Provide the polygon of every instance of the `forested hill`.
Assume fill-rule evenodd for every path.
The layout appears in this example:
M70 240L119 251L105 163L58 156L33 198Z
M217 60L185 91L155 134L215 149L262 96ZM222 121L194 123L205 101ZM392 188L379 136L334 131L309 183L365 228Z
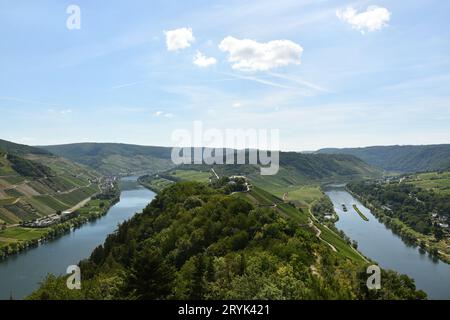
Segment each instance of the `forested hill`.
M171 160L171 148L165 147L144 146L136 145L112 143L78 143L62 145L46 146L39 147L42 149L71 160L88 166L106 175L125 175L145 173L152 173L169 169L174 166Z
M397 146L377 146L361 148L349 148L339 149L329 148L316 151L320 154L348 154L353 155L372 165L387 171L402 172L410 172L433 171L450 169L450 144L443 144L439 145Z
M105 174L122 175L133 173L154 173L175 167L171 160L171 147L158 147L102 143L81 143L75 144L42 147L43 149L77 162L88 166ZM373 177L379 175L379 171L355 157L350 155L307 154L292 152L280 152L280 164L283 169L280 174L281 178L301 181L340 178L363 177ZM224 174L259 174L259 167L246 165L224 165L215 167ZM207 170L212 166L192 165L192 169Z
M4 153L8 153L17 155L36 154L41 154L50 155L50 152L47 151L40 148L32 147L27 145L19 144L4 140L0 139L0 152Z
M220 189L213 189L204 184L192 182L179 182L159 193L145 210L120 226L117 231L109 236L103 245L96 248L89 259L81 262L80 267L83 273L82 290L68 290L66 284L66 277L49 276L37 291L31 295L30 299L382 299L418 299L426 297L424 293L416 291L414 282L406 276L401 276L391 271L382 271L383 284L381 290L368 291L366 285L367 274L365 262L344 257L333 250L316 236L316 231L307 224L302 224L278 214L276 208L258 207L238 195L224 195Z

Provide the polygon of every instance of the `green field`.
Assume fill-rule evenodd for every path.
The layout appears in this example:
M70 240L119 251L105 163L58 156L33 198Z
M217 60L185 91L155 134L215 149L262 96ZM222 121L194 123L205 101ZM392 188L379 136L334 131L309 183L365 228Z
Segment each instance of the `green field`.
M254 186L251 190L249 194L254 198L255 198L260 205L265 206L272 206L274 205L282 202L282 200L276 196L258 187Z
M143 185L152 190L156 192L159 192L173 184L174 182L170 180L168 180L164 178L154 178L150 180L143 183Z
M212 173L210 172L199 171L191 170L173 170L175 171L170 171L170 175L176 178L187 181L203 182L208 183L210 177Z
M412 179L408 179L407 182L413 184L418 187L429 190L433 190L440 193L450 194L450 172L436 173L438 172L431 172L429 173L424 173L416 175Z
M309 185L307 186L303 186L299 188L292 191L289 191L287 195L287 200L293 201L298 203L303 206L309 206L315 201L323 197L324 195L319 186Z
M32 198L55 211L62 211L67 209L71 207L70 206L66 204L62 203L54 198L53 196L47 195L44 195L40 196L36 196Z
M25 181L25 178L24 178L20 176L11 176L9 177L1 177L1 178L9 183L14 185L17 184L21 183Z
M23 196L23 194L16 189L12 188L13 189L7 189L3 191L8 195L8 196L16 198Z
M71 192L66 194L62 194L54 196L54 198L63 203L73 206L86 199L98 192L99 192L97 186L92 186L88 187L85 187L77 189Z
M8 228L4 230L0 231L0 238L4 238L13 240L22 241L37 239L41 238L44 235L49 231L49 228L44 228L36 229L32 228L12 227L13 228Z
M252 184L261 188L281 198L285 192L290 192L308 183L308 179L301 175L295 172L289 171L284 168L280 168L279 172L275 175L271 176L261 176L259 173L255 175L251 175L250 178Z

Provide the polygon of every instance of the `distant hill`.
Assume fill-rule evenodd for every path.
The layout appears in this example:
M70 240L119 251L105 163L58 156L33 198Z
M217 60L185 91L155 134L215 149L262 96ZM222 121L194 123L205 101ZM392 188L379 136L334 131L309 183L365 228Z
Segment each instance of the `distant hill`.
M90 167L106 175L125 175L151 173L172 168L174 166L171 160L171 148L165 147L143 146L126 144L110 143L78 143L72 144L49 146L42 146L41 149Z
M91 196L99 192L99 174L92 170L63 158L53 155L47 151L37 148L0 140L0 225L14 225L69 209Z
M415 146L411 145L405 146L377 146L361 148L346 148L342 149L330 148L318 150L317 154L347 154L355 156L361 159L369 164L388 171L400 172L404 173L409 172L432 171L450 169L450 144L443 144L441 145L419 145Z
M19 144L4 140L0 139L0 152L6 153L17 154L15 155L36 154L44 154L48 155L51 153L47 151L39 148L33 147L26 145Z
M175 167L171 160L171 147L159 147L104 143L81 143L74 144L40 147L45 150L85 165L106 174L121 174L144 173L149 174L167 170ZM337 178L343 179L372 177L382 174L377 170L356 157L348 155L308 154L293 152L280 152L280 165L282 169L277 176L282 184L297 184L314 180L333 180ZM183 165L184 168L196 170L208 170L213 167L224 175L242 174L249 175L260 175L259 167L252 165Z

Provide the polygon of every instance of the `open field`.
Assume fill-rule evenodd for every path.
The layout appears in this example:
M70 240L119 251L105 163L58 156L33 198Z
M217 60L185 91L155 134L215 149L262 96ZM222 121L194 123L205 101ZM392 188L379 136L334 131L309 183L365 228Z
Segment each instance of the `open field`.
M174 170L169 172L169 175L182 180L199 182L203 182L208 183L210 177L212 173L210 172L199 171L191 170Z
M445 172L441 173L435 172L425 173L419 174L410 179L407 180L407 182L413 184L418 187L429 190L433 190L436 192L447 194L450 194L450 172Z
M48 232L50 230L47 228L36 229L30 228L14 227L12 228L8 228L4 230L0 231L0 238L4 238L12 240L21 241L31 240L40 238Z
M174 182L170 180L168 180L164 178L155 178L149 181L146 181L143 185L148 188L156 192L159 192L173 184Z
M319 186L311 185L306 185L308 186L303 186L299 188L292 191L287 192L286 196L286 200L293 201L297 203L301 206L306 207L310 205L315 201L320 198L323 197L323 193L320 188Z

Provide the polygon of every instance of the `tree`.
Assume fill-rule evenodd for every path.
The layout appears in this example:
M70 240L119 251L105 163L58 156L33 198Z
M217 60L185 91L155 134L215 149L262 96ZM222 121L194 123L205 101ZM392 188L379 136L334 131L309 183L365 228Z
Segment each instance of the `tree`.
M134 260L130 271L127 276L125 283L125 293L138 299L147 300L151 300L164 299L171 293L172 285L175 275L174 269L167 264L162 256L157 250L148 248L137 254Z

